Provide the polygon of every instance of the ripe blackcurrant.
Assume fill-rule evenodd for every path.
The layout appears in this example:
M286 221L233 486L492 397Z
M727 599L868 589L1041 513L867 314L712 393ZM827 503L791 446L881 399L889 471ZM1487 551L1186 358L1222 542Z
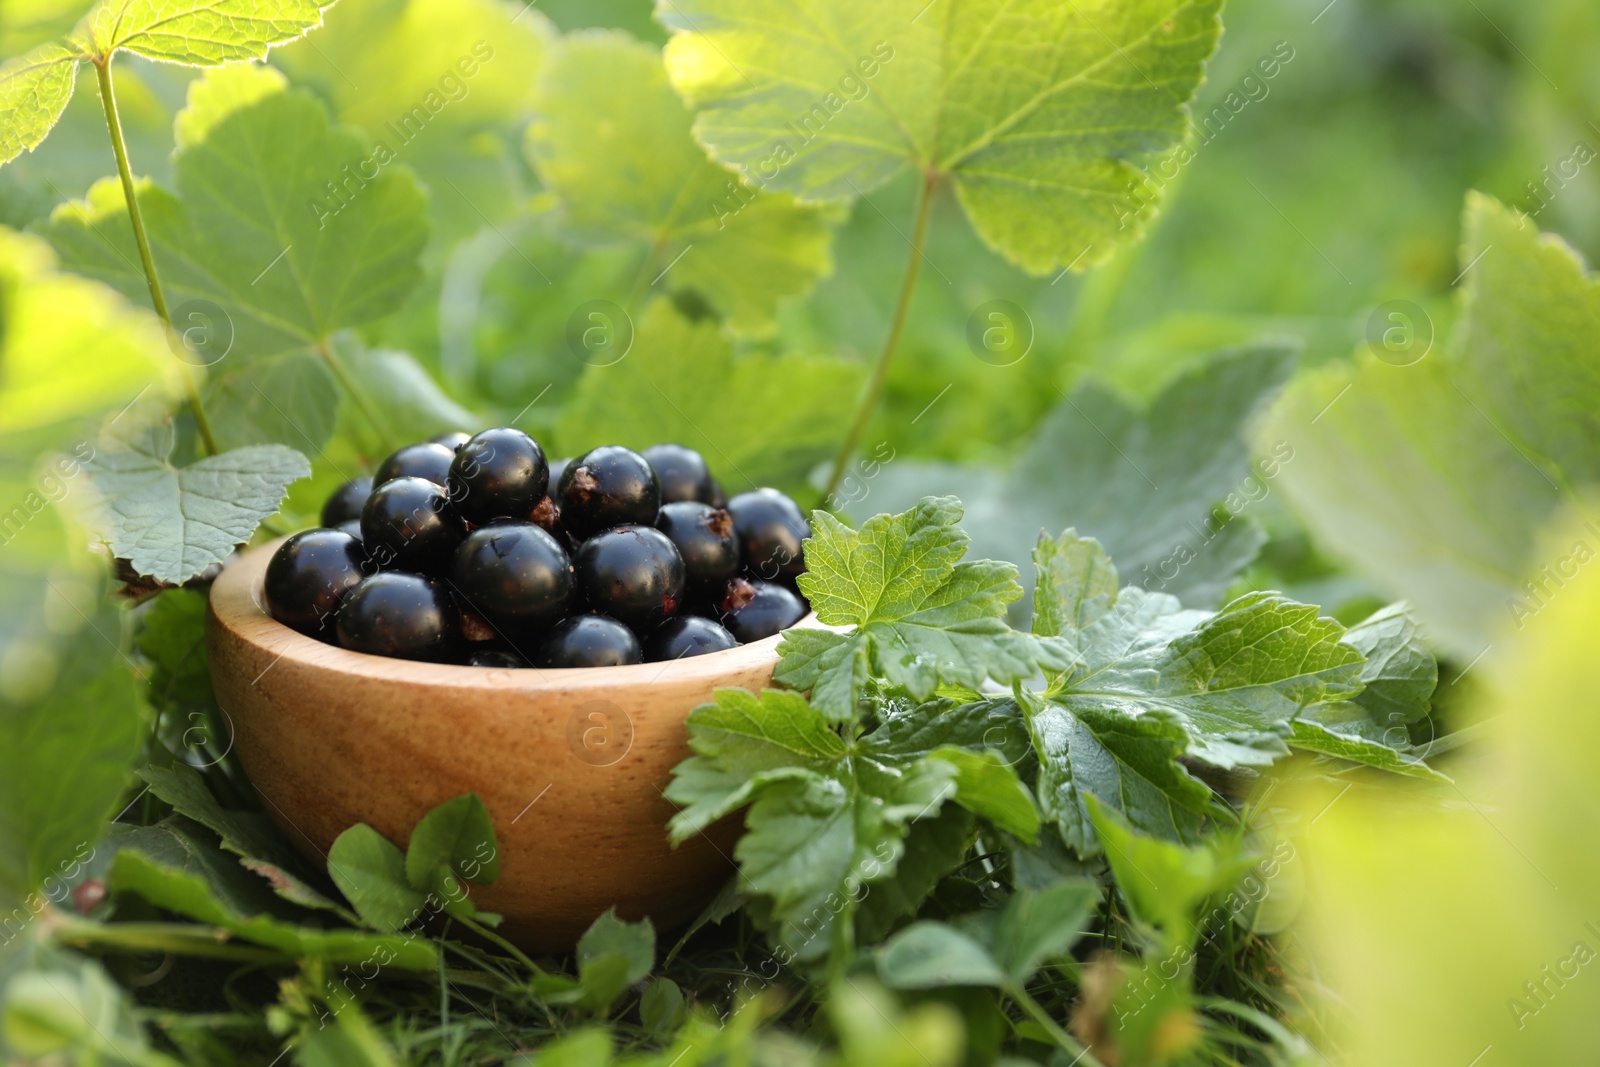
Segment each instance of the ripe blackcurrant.
M458 610L443 585L422 575L391 571L368 576L347 595L336 617L337 642L346 649L378 655L439 662L456 658L460 642Z
M633 632L616 620L596 615L572 616L557 625L535 654L535 665L546 668L570 668L615 666L642 662L642 651Z
M644 646L644 657L647 662L670 661L735 648L738 642L728 630L708 618L690 615L667 620L651 634Z
M480 525L500 516L510 516L525 520L547 491L549 476L548 462L540 445L525 433L514 428L497 428L483 431L473 436L455 453L449 476L451 497L458 511L467 521Z
M799 597L784 586L769 582L755 581L754 594L743 606L737 607L722 616L721 623L742 644L762 640L768 638L793 625L808 614L807 606Z
M314 529L295 534L284 542L273 554L265 573L264 590L268 611L274 619L306 634L329 640L333 637L333 619L343 599L365 576L366 555L360 542L343 532L327 529Z
M361 526L359 515L358 517L341 522L334 528L348 534L358 541L362 540Z
M507 522L490 525L470 533L458 547L450 571L450 586L466 607L497 624L540 630L564 617L574 588L573 566L566 552L549 533L530 523Z
M374 483L380 485L387 481L402 477L420 477L442 486L447 484L447 479L454 452L440 443L425 442L405 446L388 456L375 472Z
M351 519L359 519L362 509L373 486L373 479L362 476L352 479L344 483L329 496L321 511L321 525L328 528L334 528Z
M745 572L753 579L769 581L792 579L805 571L802 542L812 533L808 522L796 504L786 495L774 489L762 488L735 496L728 502L727 510L732 518Z
M495 648L472 651L467 657L466 664L474 667L518 669L527 668L531 666L524 657L510 650Z
M642 454L656 472L661 492L662 504L685 501L710 502L712 498L713 480L710 470L700 453L681 445L668 443L655 445L644 450Z
M557 502L561 508L563 522L574 537L582 539L614 526L629 524L653 525L660 506L660 487L653 469L642 455L620 446L601 446L590 451L570 464L562 475Z
M458 545L465 535L465 528L451 507L444 487L420 477L403 477L384 482L374 489L363 511L361 523L362 539L370 558L380 568L437 573L448 566Z
M683 598L685 575L683 559L667 536L652 527L629 525L605 531L582 543L573 562L580 596L588 610L613 617L641 633L649 631L676 612Z
M709 595L738 573L740 562L739 552L731 519L727 512L696 501L681 501L664 504L659 513L656 525L673 543L684 561L686 576L686 592L692 599Z

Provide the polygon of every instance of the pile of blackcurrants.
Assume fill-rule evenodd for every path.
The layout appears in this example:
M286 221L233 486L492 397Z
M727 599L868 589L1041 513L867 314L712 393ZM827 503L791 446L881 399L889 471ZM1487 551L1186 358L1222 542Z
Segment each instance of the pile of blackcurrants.
M270 615L298 631L361 653L489 667L592 667L670 660L713 652L769 637L799 621L809 611L794 582L804 570L802 543L811 530L797 504L776 489L759 489L726 499L700 453L679 445L661 444L640 452L607 445L551 466L538 442L515 428L496 428L473 435L449 434L404 447L385 460L372 479L356 478L334 491L321 512L324 527L292 535L274 554L266 570L265 595Z

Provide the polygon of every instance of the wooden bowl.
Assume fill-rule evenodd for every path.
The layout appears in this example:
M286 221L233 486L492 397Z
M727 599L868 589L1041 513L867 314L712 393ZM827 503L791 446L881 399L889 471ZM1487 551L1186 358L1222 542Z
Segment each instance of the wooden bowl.
M472 888L473 902L504 917L501 933L533 951L569 951L591 922L612 905L624 919L650 917L661 931L692 920L730 875L738 820L725 821L673 850L664 827L676 808L662 796L673 767L688 755L686 716L722 686L758 690L771 683L778 637L721 652L673 662L590 669L491 669L424 663L355 653L311 639L273 620L263 609L262 582L275 542L248 551L225 569L212 587L207 631L211 673L219 704L229 718L242 764L276 822L320 868L336 836L363 821L403 848L417 820L444 800L470 792L483 798L497 834L501 875L493 885Z

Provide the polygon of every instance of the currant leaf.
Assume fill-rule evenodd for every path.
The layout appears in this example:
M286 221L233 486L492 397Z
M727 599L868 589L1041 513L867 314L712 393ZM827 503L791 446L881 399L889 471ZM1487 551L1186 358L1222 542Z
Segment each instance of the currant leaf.
M74 31L71 39L89 56L105 59L120 49L155 60L191 66L211 67L234 61L264 58L271 47L295 39L321 24L323 9L331 4L312 0L100 0Z
M73 50L58 42L50 42L0 64L0 165L10 162L22 153L37 148L57 122L72 96L79 57Z

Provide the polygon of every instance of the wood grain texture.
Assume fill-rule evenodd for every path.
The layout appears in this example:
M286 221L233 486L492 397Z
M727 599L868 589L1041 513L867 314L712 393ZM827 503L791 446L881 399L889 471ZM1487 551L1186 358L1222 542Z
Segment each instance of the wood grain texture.
M249 551L224 570L212 588L206 633L216 699L232 723L238 755L269 811L297 846L321 867L334 838L354 823L366 822L403 848L415 823L430 809L449 798L473 791L486 803L499 840L501 873L497 883L471 890L478 906L505 916L501 932L530 951L569 951L593 919L613 905L624 919L651 917L660 931L691 920L731 874L737 816L672 850L664 826L676 809L662 795L673 767L689 754L685 719L721 686L758 690L770 684L778 638L672 663L589 669L491 669L422 663L355 653L316 641L273 621L260 606L262 579L276 541Z

